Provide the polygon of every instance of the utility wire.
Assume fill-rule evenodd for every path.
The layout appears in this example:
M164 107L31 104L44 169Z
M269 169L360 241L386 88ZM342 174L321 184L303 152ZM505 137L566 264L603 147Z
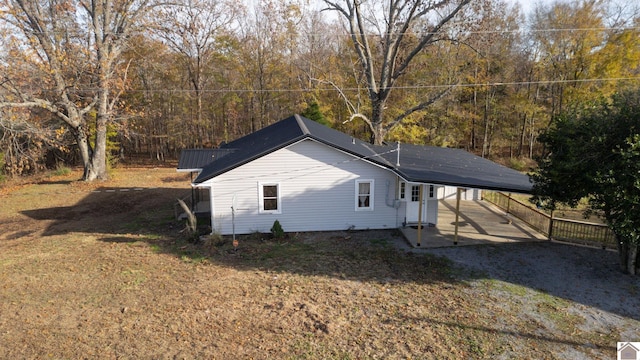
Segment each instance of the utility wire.
M299 169L276 172L251 176L252 175L240 174L243 176L237 177L232 177L220 181L216 181L215 184L218 184L226 182L237 182L249 179L261 179L268 183L270 177L277 177L290 175L289 177L277 180L279 181L283 181L311 175L319 173L329 168L333 168L340 165L358 161L368 161L373 158L380 157L386 154L392 153L398 151L395 148L381 153L374 153L374 154L362 157L358 157L354 155L348 154L355 157L331 163L326 163ZM234 190L238 192L238 189Z
M460 31L459 34L506 34L529 33L547 33L570 32L596 32L640 30L640 27L632 26L627 27L623 26L619 26L617 27L591 27L587 28L573 27L559 28L537 29L512 29L490 30L480 30ZM375 33L365 34L365 36L378 37L382 35L387 35L398 36L403 35L418 36L435 35L440 34L435 32L410 32L403 32ZM28 35L57 34L66 34L70 31L59 30L57 31L51 31L46 33L34 31L27 31ZM304 33L305 36L324 36L329 35L325 32L321 33L315 33ZM344 32L337 34L329 34L333 36L351 37L350 33ZM83 34L80 38L84 38Z
M393 86L393 89L418 90L419 89L443 89L455 87L463 88L476 87L507 86L538 85L564 84L577 83L611 82L622 81L640 81L640 77L618 77L616 78L598 78L586 79L564 80L553 80L501 82L472 83L454 84L426 85ZM293 89L289 88L275 89L202 89L198 92L205 93L292 93L322 91L337 91L332 87L328 88L309 88ZM190 89L130 89L122 91L125 93L192 93L196 90ZM369 87L349 87L340 89L341 91L350 92L369 91ZM79 88L72 91L75 92L88 92L97 91L99 88Z

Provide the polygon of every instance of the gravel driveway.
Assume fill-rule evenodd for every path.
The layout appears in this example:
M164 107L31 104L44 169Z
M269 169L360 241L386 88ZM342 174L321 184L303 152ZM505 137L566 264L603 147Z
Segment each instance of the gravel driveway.
M580 325L581 330L604 334L619 333L621 338L616 341L640 341L640 277L623 274L619 269L617 252L561 243L544 241L546 242L515 243L424 249L414 249L405 244L397 243L399 247L406 251L425 252L448 258L461 269L454 275L473 285L489 280L519 285L532 290L534 294L546 294L570 301L569 307L563 311L585 318ZM523 309L534 310L523 315L539 319L540 315L535 313L536 304L527 306L526 302L535 300L536 296L506 294L516 298L518 303L523 303ZM570 358L578 358L583 356L578 347L569 345L559 349L560 353L554 355ZM496 298L504 298L505 293L501 292Z

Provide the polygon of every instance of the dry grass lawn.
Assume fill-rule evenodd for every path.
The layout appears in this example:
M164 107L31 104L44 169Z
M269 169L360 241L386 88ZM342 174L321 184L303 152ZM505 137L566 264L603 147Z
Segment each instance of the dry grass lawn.
M562 310L569 305L554 298L538 299L539 316L559 325L553 334L539 332L537 325L520 316L525 305L516 301L524 290L505 287L500 298L495 295L496 283L463 281L449 262L433 256L401 252L392 245L398 235L388 231L343 233L293 234L278 242L256 234L242 238L236 252L228 238L205 247L184 241L183 225L173 220L174 199L188 194L188 177L170 169L116 169L110 181L92 184L75 181L81 173L43 179L39 183L5 186L0 196L0 359L33 358L118 358L315 359L418 358L449 359L490 358L564 358L569 348L576 348L594 358L614 358L616 334L603 335L577 331L577 320Z

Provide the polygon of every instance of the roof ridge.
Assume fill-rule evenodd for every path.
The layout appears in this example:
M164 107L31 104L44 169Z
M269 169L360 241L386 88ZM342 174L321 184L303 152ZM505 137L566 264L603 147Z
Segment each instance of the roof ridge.
M310 132L303 120L302 116L298 114L294 114L294 117L296 121L301 129L304 135L310 135Z

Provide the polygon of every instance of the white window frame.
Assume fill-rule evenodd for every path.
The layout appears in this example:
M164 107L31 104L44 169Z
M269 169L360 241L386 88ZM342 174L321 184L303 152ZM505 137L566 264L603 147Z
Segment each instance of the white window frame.
M415 184L415 183L410 185L410 189L411 189L409 196L411 196L409 198L411 202L417 202L421 201L420 197L421 193L422 184ZM417 193L413 190L417 188Z
M375 183L373 179L363 179L355 181L355 211L374 211L374 197L375 189L374 185ZM359 203L360 192L359 192L360 184L367 183L369 184L369 207L361 207Z
M433 199L437 198L437 188L435 185L431 184L430 183L428 190L428 197L429 199Z
M406 201L407 187L407 183L403 181L401 181L399 182L398 191L398 199L401 200Z
M258 182L258 191L259 209L259 213L264 214L281 214L282 212L281 190L280 183L276 182ZM277 202L276 204L277 208L274 210L264 210L264 186L275 186L277 191L277 199L276 197Z

